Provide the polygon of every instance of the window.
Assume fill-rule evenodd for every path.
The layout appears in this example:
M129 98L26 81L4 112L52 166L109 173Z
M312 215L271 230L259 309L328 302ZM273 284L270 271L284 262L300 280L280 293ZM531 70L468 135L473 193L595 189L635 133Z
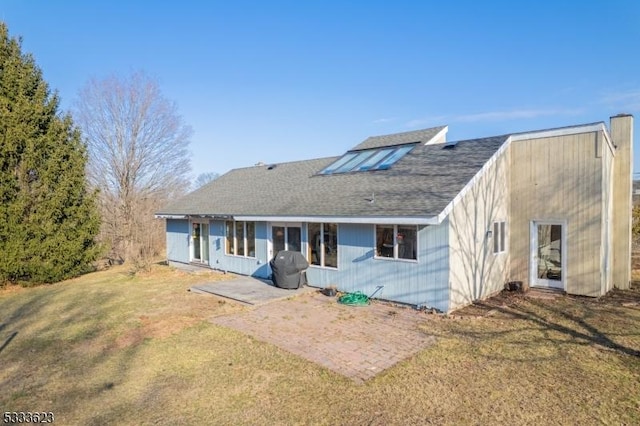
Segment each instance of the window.
M417 260L417 227L406 225L376 225L375 230L376 252L376 257L383 258L403 259L412 260Z
M256 244L255 237L255 222L246 222L246 229L247 251L247 257L255 257Z
M505 220L500 222L494 222L493 227L493 251L495 254L503 252L506 250L506 244L505 246L506 236L505 237L506 232L505 230L506 224Z
M245 253L245 237L244 239L245 234L244 227L245 223L241 221L237 221L239 222L235 222L235 227L236 245L234 254L243 256Z
M308 223L308 235L309 247L308 259L312 265L337 268L338 249L337 236L337 224L333 223Z
M352 152L347 153L320 172L320 174L329 174L373 170L385 170L390 168L391 166L402 158L416 146L415 142L414 144L404 145L397 147L388 147Z
M225 254L232 255L247 257L255 257L255 222L233 221L227 221L225 225L226 231L226 237Z
M302 233L300 224L272 224L271 230L272 256L275 257L281 250L296 251L301 252L302 243L301 236Z

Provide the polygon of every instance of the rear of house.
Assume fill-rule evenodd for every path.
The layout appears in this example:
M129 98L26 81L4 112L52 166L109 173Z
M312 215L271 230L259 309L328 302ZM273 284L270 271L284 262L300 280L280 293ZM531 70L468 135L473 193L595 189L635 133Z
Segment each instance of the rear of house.
M615 286L628 287L630 266L631 156L633 117L619 116L611 119L611 132L601 123L455 142L446 142L447 126L370 138L338 157L250 167L233 170L204 187L165 207L157 216L167 220L167 259L174 265L190 264L269 279L269 262L279 250L301 251L311 265L306 274L309 284L316 287L337 286L340 291L361 291L379 298L447 312L501 291L507 281L522 281L524 285L557 288L572 294L599 296Z

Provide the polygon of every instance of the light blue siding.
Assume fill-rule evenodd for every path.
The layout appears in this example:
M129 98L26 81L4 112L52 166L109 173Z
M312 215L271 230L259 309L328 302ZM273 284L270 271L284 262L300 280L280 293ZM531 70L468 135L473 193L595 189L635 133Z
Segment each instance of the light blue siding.
M172 261L185 263L189 263L189 220L166 219L166 240L167 260Z
M418 234L418 258L417 262L374 258L374 225L362 224L340 224L338 234L339 254L338 269L310 267L306 274L310 285L320 287L336 285L339 290L348 292L361 291L368 295L373 294L379 286L383 286L374 297L414 305L424 305L444 311L449 309L449 291L448 222L444 221L441 225L436 226L420 227Z
M444 311L449 310L449 223L446 219L441 225L420 227L418 233L418 244L417 261L406 261L374 258L374 224L338 224L338 269L311 266L307 271L307 278L310 286L321 287L335 285L339 290L348 292L361 291L369 296L381 287L374 297L414 305L432 307ZM267 222L256 222L256 258L225 255L225 221L211 221L210 226L210 266L215 269L264 278L269 278L268 257ZM169 260L186 263L189 261L189 221L167 220L167 248ZM308 244L306 236L306 224L303 224L302 240L304 248Z

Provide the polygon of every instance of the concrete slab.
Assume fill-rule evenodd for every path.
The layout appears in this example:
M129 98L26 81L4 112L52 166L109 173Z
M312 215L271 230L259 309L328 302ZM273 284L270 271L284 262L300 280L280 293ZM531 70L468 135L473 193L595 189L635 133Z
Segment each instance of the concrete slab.
M317 289L308 287L303 287L299 289L284 289L275 287L271 281L258 279L253 277L239 276L233 279L222 281L201 284L191 287L190 291L198 293L205 293L212 294L230 299L250 305L259 305L277 300L284 299L310 292L317 291Z

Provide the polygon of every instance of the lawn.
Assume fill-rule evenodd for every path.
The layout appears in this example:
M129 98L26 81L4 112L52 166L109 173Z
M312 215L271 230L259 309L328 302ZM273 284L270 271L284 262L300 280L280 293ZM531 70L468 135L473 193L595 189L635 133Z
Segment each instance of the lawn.
M27 289L11 287L0 290L0 411L54 412L57 424L374 424L640 424L640 287L626 292L616 291L601 300L563 296L552 300L506 295L447 317L424 313L423 332L436 337L437 343L361 385L278 348L209 322L210 317L248 309L213 296L188 293L191 284L225 278L217 273L190 274L156 264L151 271L132 276L121 266L57 284Z

